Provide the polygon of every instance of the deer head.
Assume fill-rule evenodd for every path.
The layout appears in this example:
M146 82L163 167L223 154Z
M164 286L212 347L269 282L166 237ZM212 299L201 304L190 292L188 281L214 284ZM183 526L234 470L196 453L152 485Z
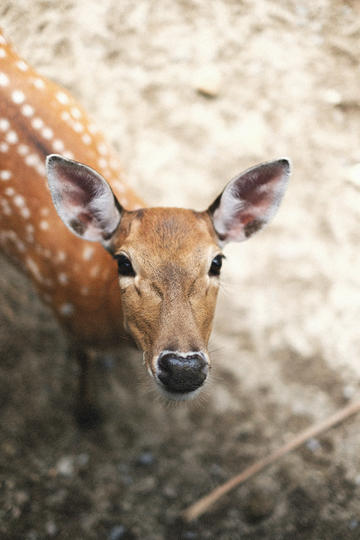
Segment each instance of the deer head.
M195 395L206 381L210 367L210 361L207 349L214 314L223 257L222 249L227 242L246 240L270 221L276 212L286 188L290 171L289 160L282 159L258 165L233 178L209 208L202 212L176 208L147 208L129 212L119 204L106 180L94 170L84 165L57 155L47 157L47 176L54 204L61 219L72 232L84 239L101 243L117 262L125 327L144 354L147 369L165 395L172 399L185 400Z

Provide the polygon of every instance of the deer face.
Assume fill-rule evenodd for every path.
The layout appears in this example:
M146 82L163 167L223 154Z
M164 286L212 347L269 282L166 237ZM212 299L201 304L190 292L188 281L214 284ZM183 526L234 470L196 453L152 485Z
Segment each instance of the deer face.
M216 242L216 236L209 217L207 213L196 213L190 210L167 208L154 208L124 213L117 231L112 238L109 249L118 262L119 280L125 324L129 332L144 352L144 358L149 372L155 379L163 391L178 399L189 395L200 387L206 379L209 367L207 348L219 284L219 268L221 264L221 251Z
M277 209L286 186L289 173L288 160L280 160L260 165L233 179L209 208L203 212L172 208L151 208L130 212L121 207L105 180L93 170L76 162L53 155L47 159L48 179L55 206L64 223L76 234L87 240L99 241L117 261L125 327L143 352L147 368L163 393L173 399L187 399L195 395L206 381L210 365L207 349L216 302L222 258L221 247L231 240L238 241L245 240L269 221Z

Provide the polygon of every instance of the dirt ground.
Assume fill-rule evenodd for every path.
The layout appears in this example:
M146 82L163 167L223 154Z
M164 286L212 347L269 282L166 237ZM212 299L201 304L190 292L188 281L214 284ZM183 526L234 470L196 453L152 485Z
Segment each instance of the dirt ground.
M255 163L285 155L292 159L294 171L289 190L274 224L247 243L229 246L212 340L214 375L203 397L194 403L173 407L162 402L153 391L138 354L123 350L116 356L101 356L98 371L101 402L107 416L104 425L93 432L80 433L71 417L77 372L67 355L67 343L48 310L40 304L27 281L4 260L0 260L0 338L2 362L0 368L0 536L4 539L188 539L360 539L360 417L355 417L304 446L224 498L213 510L191 525L182 525L177 516L185 507L316 420L322 419L350 400L360 397L360 261L358 250L360 235L360 6L357 1L321 0L307 4L290 0L237 0L87 1L3 0L0 5L0 25L19 51L37 70L69 89L91 113L120 154L128 180L150 204L205 208L234 174ZM198 88L213 88L214 97L206 97Z

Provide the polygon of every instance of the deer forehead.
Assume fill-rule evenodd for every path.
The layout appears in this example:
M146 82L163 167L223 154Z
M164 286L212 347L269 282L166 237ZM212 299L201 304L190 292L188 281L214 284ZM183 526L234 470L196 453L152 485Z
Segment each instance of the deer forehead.
M190 264L207 264L212 255L217 253L218 249L215 239L215 235L207 213L200 213L190 210L174 208L151 208L129 213L122 221L118 238L114 240L113 250L118 251L123 250L139 264L148 268L173 265L186 266Z

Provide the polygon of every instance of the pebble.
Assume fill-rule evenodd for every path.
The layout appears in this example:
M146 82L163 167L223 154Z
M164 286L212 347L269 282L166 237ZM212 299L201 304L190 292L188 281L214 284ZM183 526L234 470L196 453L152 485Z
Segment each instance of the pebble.
M348 181L357 187L360 187L360 163L357 163L347 168L345 174Z
M356 391L354 386L350 384L347 385L343 387L343 395L344 399L349 400L355 395L355 391Z
M342 97L340 93L337 90L333 89L327 89L323 94L323 98L326 103L333 105L339 105L342 101Z
M321 446L319 440L315 438L311 438L306 442L306 446L311 452L315 452L321 448Z
M150 466L154 463L155 459L152 453L147 451L148 452L144 452L137 458L136 462L138 465L145 466Z
M65 456L61 458L60 458L56 465L56 471L60 474L64 476L72 476L74 471L74 465L73 458L69 456Z
M53 536L57 534L58 530L58 529L54 521L48 521L45 526L46 532L49 536Z
M178 494L175 488L171 486L165 486L163 490L164 495L168 498L171 499L175 499L178 495Z
M256 491L255 491L250 494L246 502L244 507L244 511L245 517L247 522L252 523L258 522L267 517L273 512L276 502L275 497L271 496L267 493L262 490Z
M352 519L349 523L348 527L352 530L356 529L359 525L359 521L356 519Z
M124 536L126 532L126 530L124 526L122 525L117 525L112 528L108 537L108 540L120 540L125 537Z
M221 88L221 75L217 68L211 66L207 66L209 67L202 68L198 73L195 78L194 86L199 93L207 97L214 98L218 96L220 92Z
M89 461L89 455L85 453L82 453L77 456L76 460L79 467L85 467L88 465Z
M182 536L183 539L186 540L193 540L197 538L198 538L198 534L194 531L185 531Z

